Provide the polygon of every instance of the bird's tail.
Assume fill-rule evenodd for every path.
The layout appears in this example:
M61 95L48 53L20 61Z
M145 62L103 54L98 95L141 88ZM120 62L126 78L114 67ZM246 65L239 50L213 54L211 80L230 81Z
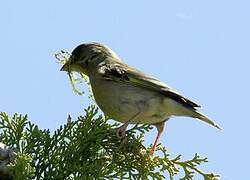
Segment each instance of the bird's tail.
M212 120L207 117L203 114L195 110L194 112L193 110L190 116L194 118L196 118L200 120L213 126L221 130L223 129L219 126L219 125L215 123L216 122Z

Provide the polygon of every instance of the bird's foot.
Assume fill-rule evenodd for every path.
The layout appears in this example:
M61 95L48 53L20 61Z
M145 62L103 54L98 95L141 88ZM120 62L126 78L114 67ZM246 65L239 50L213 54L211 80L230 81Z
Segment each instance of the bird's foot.
M116 136L120 139L124 139L122 138L126 137L126 133L124 132L126 132L124 128L122 126L116 129L115 130Z
M115 129L115 131L117 138L119 138L121 140L122 144L126 144L128 140L126 134L126 128L128 127L123 125Z

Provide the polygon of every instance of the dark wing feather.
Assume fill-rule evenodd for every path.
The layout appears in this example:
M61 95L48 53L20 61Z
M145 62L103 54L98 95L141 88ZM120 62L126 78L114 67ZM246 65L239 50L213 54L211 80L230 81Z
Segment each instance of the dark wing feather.
M187 98L184 97L177 92L160 81L151 76L146 75L142 72L136 69L123 64L118 63L116 64L106 64L101 67L101 71L100 71L102 75L105 79L110 80L119 81L124 83L128 83L132 85L146 88L150 90L159 92L167 97L172 99L179 103L188 108L195 109L196 107L200 107L199 105L192 101Z

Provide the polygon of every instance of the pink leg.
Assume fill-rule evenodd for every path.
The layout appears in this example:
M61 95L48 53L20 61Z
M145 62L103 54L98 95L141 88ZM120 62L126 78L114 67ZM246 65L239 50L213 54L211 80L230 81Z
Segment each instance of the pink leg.
M125 134L127 126L128 126L130 121L128 121L116 129L116 136L120 139L122 139L126 137L126 134Z
M121 142L126 143L127 139L126 134L126 129L130 122L132 121L139 116L141 112L137 112L139 113L135 114L132 118L122 125L116 129L116 134L119 139L123 139L123 141Z
M153 155L159 139L161 135L162 131L163 132L165 121L163 122L159 122L161 123L153 124L156 126L158 133L157 131L157 135L152 148L150 152L150 156L152 156Z

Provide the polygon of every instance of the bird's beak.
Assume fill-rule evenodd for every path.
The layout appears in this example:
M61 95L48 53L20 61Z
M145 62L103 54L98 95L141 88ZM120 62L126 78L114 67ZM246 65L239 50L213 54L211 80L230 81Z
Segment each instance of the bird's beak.
M68 63L65 63L60 70L61 71L69 71L69 67Z

